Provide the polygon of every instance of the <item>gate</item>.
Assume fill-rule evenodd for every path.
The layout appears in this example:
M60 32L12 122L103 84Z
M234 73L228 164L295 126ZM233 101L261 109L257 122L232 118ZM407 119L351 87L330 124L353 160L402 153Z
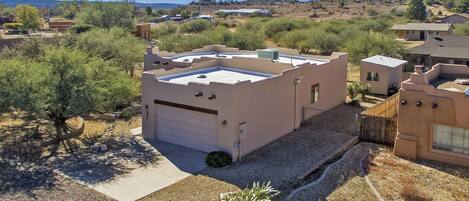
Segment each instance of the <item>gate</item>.
M383 102L376 105L375 106L364 111L360 115L360 140L373 142L388 145L393 146L397 131L398 98L398 94L395 94L387 99Z

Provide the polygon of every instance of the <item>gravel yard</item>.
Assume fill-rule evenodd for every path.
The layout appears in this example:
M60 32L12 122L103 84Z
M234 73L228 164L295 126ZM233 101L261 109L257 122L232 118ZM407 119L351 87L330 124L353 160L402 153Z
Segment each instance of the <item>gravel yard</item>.
M313 197L315 201L316 200L324 200L337 188L344 184L348 181L354 177L358 176L362 176L362 168L360 164L362 158L376 150L379 146L375 144L367 143L362 143L355 146L345 153L342 158L330 165L326 169L320 178L311 183L304 186L294 191L288 196L288 200L297 201L303 201L301 200L310 201ZM364 190L363 187L359 189Z
M206 197L194 197L204 200L217 200L219 194L227 191L232 186L236 186L239 190L252 185L253 182L266 182L270 181L273 187L283 192L279 198L284 197L293 188L299 185L297 177L306 171L328 154L352 138L356 130L355 123L355 114L362 112L361 108L343 105L322 114L314 117L303 124L298 130L287 135L245 156L242 160L226 168L217 169L213 168L207 168L198 175L185 179L192 182L180 182L147 196L145 200L179 200L175 198L187 198L198 194ZM196 193L193 186L215 185L219 188L206 188L198 189Z

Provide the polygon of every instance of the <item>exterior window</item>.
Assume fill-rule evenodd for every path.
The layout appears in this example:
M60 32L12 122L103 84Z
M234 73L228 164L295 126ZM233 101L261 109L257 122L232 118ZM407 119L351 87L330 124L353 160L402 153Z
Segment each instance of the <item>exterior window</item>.
M315 84L311 86L311 98L310 103L312 104L316 103L319 99L319 84Z
M406 31L406 34L410 34L410 31Z
M465 154L469 154L469 129L460 128L441 125L435 124L433 130L433 141L432 148L434 149L448 151L452 152Z
M439 33L437 30L436 32L437 36Z
M368 71L366 80L369 81L379 81L379 73L369 72Z
M429 34L433 34L433 32L431 31L429 31Z

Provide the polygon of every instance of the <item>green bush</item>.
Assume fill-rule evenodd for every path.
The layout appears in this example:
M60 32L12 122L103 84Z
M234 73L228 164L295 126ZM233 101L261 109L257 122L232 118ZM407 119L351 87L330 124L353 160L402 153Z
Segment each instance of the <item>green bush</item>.
M228 153L220 151L213 151L215 152L211 152L206 156L205 161L205 162L207 166L216 168L223 167L230 165L232 162L232 158Z
M23 26L23 24L21 23L6 23L2 25L7 29L12 29L16 30L22 28Z
M154 38L158 39L161 37L176 33L179 27L176 23L172 22L166 22L164 23L163 23L155 29L152 30L152 34L154 37Z
M83 33L89 31L96 26L84 24L79 24L81 25L75 25L69 28L69 32L78 34Z
M462 35L469 36L469 23L465 23L463 24L457 24L453 25L455 26L454 34L457 35Z
M259 184L259 182L254 182L251 188L247 188L241 191L237 192L230 192L222 194L221 195L221 201L269 201L280 193L280 191L276 190L270 186L270 182L266 183Z
M203 31L208 30L210 27L210 22L207 20L201 19L197 19L183 24L181 27L181 32L184 33L199 33Z
M278 34L282 32L291 31L297 29L303 29L309 27L308 23L305 22L307 21L301 20L295 20L287 18L279 18L281 19L276 19L269 22L265 25L264 30L264 34L268 37L272 38L276 36Z

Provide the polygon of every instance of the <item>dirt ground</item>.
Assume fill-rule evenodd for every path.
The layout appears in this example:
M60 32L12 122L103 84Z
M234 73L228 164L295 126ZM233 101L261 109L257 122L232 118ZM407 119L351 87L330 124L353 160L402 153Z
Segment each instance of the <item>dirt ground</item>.
M109 151L103 152L96 152L91 150L88 145L81 145L72 153L67 153L62 150L54 157L41 157L44 153L32 154L22 151L16 151L15 147L22 143L32 141L32 133L46 133L52 130L49 121L29 119L25 113L19 112L0 114L0 170L0 200L77 200L112 200L106 196L61 175L57 172L76 172L82 175L87 173L92 174L92 167L99 170L99 174L106 172L112 175L124 172L117 162L123 160L134 162L136 158L139 163L147 163L149 154L143 155L143 151L138 150L129 145L130 129L141 125L141 120L138 115L133 117L128 121L92 116L85 118L85 130L81 137L85 144L98 142L107 145ZM80 168L90 162L90 168L86 169ZM138 144L138 142L132 140L132 144ZM75 162L81 159L87 162ZM150 159L156 158L150 155Z
M341 7L338 1L323 1L316 3L298 3L292 4L288 3L266 4L237 4L215 5L191 6L187 7L191 10L198 11L203 14L212 14L219 9L229 9L252 8L270 9L273 17L309 18L317 20L342 19L348 19L361 16L373 16L380 14L388 13L393 9L401 8L404 5L397 1L393 0L389 1L372 1L362 2L358 0L353 1L345 1L345 4Z
M469 200L469 168L458 166L423 160L410 161L394 156L389 148L384 151L379 153L371 162L369 175L370 179L384 199L389 200L453 200L457 201L462 200Z

